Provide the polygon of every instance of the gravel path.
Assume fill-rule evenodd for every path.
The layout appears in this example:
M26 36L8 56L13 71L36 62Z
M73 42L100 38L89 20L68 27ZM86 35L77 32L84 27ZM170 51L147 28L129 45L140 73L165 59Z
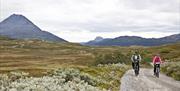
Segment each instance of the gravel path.
M123 77L122 76L121 82L121 86L119 87L121 87L120 91L180 91L180 81L176 81L171 78L166 76L162 74L160 74L160 78L156 78L153 74L153 70L152 69L148 69L142 68L144 69L140 69L140 75L136 77L134 74L134 71L132 70L127 71Z

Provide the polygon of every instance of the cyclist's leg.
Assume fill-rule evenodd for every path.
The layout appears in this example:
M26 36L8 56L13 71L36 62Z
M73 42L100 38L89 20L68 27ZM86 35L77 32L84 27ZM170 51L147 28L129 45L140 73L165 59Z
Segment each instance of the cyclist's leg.
M138 68L138 75L139 73L140 67L139 62L138 60L137 64Z
M134 62L132 62L132 67L134 70Z
M138 71L140 67L139 62L140 61L137 62L138 69Z
M154 75L156 71L156 65L154 63Z
M160 68L160 64L158 64L159 70Z

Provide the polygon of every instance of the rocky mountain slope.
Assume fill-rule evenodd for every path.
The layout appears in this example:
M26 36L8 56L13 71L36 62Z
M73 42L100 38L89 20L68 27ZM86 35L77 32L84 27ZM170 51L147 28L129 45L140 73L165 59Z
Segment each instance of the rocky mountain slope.
M50 41L67 42L67 41L46 31L42 31L39 27L34 24L24 16L22 15L14 14L10 16L6 19L1 22L0 23L0 35L6 36L11 38L20 39L36 39Z

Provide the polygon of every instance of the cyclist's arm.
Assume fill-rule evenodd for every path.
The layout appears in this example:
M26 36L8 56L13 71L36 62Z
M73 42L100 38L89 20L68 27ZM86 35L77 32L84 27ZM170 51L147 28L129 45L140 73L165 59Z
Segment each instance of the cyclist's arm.
M131 56L131 61L134 62L133 57L134 55Z
M141 63L141 59L142 59L140 55L139 56L139 60Z
M152 61L153 64L155 64L155 62L156 56L155 56Z

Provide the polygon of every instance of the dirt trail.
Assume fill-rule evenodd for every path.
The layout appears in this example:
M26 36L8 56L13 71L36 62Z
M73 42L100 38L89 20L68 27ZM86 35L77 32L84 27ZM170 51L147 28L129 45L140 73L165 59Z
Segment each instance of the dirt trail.
M160 74L160 78L156 78L153 74L153 70L151 69L145 69L145 68L140 70L140 75L136 77L134 74L134 71L132 70L127 71L123 77L122 76L121 82L121 86L119 87L121 87L120 91L180 91L180 81L176 81L171 78L166 76L162 74Z

